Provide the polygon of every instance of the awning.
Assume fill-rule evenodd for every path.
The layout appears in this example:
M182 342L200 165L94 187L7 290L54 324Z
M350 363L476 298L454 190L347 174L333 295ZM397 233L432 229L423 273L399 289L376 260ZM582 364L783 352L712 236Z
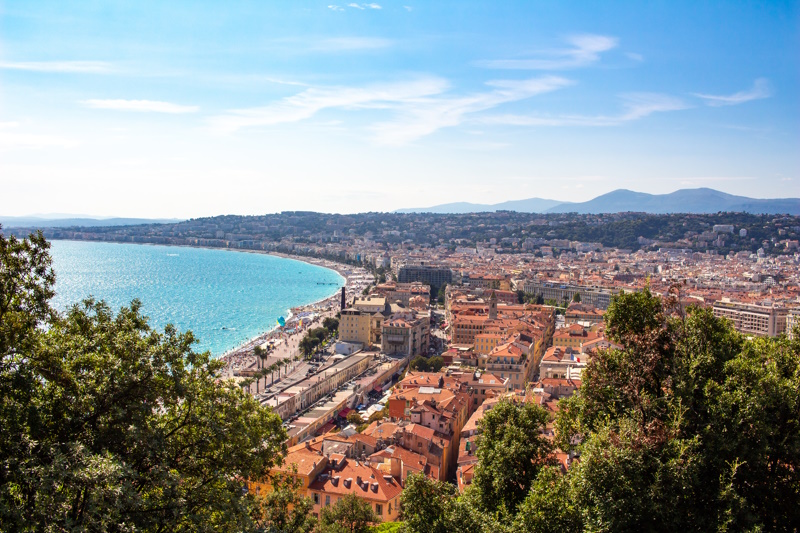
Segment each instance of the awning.
M373 385L373 390L378 392L382 392L383 390L382 386L381 385L376 383L376 384Z
M339 412L338 416L343 417L341 418L346 418L349 413L350 413L351 409L348 408L344 408Z

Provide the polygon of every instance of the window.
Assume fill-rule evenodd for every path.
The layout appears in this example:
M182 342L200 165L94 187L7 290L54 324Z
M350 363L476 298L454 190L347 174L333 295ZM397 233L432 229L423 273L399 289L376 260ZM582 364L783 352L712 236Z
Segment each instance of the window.
M313 501L315 505L318 505L320 502L319 494L317 493L313 493Z
M325 498L325 505L328 506L330 505L330 495L326 495Z
M382 516L382 505L380 504L376 504L375 506L376 510L376 514L380 516L381 514Z

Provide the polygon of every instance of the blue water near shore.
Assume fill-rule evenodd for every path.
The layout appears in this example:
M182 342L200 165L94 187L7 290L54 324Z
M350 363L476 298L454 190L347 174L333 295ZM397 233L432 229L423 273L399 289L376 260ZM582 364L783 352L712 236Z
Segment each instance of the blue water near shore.
M160 330L170 322L181 331L191 330L199 341L195 351L208 351L217 356L274 327L279 316L286 316L289 308L318 301L334 294L344 283L344 279L334 271L298 261L261 254L197 248L54 240L50 243L54 269L57 277L54 307L61 311L89 296L104 300L115 310L128 305L135 298L141 299L143 313L150 318L150 325Z

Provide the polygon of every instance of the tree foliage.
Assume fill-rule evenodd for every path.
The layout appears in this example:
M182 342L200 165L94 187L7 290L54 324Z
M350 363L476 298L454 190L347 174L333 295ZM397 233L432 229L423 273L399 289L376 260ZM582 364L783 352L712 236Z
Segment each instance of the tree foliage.
M256 507L253 497L242 494L243 479L263 477L283 452L285 434L279 418L232 383L218 380L222 362L211 360L209 354L192 352L192 333L179 333L170 325L161 333L151 330L137 300L115 314L103 302L87 301L58 316L49 306L54 280L46 243L38 234L22 242L0 236L0 344L0 385L3 389L0 410L0 523L9 531L241 531L251 528Z
M481 434L478 438L476 455L479 461L475 468L473 484L477 491L483 508L489 511L513 514L518 506L525 498L540 469L544 466L553 464L552 452L553 448L552 444L540 434L548 419L547 413L540 407L529 403L517 404L504 399L487 411L480 423Z
M732 531L747 530L794 531L800 520L800 343L784 339L746 339L709 311L693 308L684 313L673 296L663 300L645 291L616 298L606 317L609 335L625 349L603 352L585 369L580 394L563 403L556 425L562 447L581 442L576 448L581 454L580 466L570 471L587 529L614 531Z
M416 357L411 361L410 366L412 370L424 372L438 372L444 365L444 360L441 356L427 357L421 355Z
M331 317L326 317L323 321L323 326L328 332L332 333L338 330L339 324L339 320L335 318Z
M512 533L548 533L552 531L557 531L563 533L578 533L583 530L580 511L576 503L573 487L571 485L572 479L561 474L559 467L545 467L538 474L526 498L520 506L511 528Z
M313 508L313 503L310 498L301 495L302 481L297 475L297 470L295 465L289 472L275 474L270 477L270 490L265 496L257 496L257 505L256 523L259 529L272 533L310 533L318 523L312 514Z
M401 514L406 530L410 533L477 533L483 531L488 531L487 527L491 520L490 516L483 512L472 497L459 497L456 487L449 483L430 479L421 474L413 474L407 478L405 487L402 495Z
M375 514L370 503L351 493L344 496L331 506L326 506L321 509L318 531L320 533L367 533L371 525L380 522L380 518Z
M556 423L557 446L580 457L566 473L549 465L549 444L534 442L546 417L532 409L501 402L485 415L472 485L459 497L453 487L409 478L409 491L403 496L403 515L408 531L455 531L463 522L471 532L606 532L797 531L800 520L800 341L784 337L747 339L706 309L680 307L679 287L662 299L646 291L617 296L606 314L608 336L624 348L600 352L584 370L579 394L561 401Z

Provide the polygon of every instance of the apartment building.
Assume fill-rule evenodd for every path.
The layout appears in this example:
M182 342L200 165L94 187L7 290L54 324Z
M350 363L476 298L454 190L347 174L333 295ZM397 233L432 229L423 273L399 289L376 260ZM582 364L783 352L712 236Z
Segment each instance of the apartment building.
M386 299L390 304L399 303L406 307L410 305L411 299L417 296L423 298L426 302L430 302L431 291L430 286L419 282L401 283L391 281L380 284L375 287L375 292Z
M573 378L577 378L588 363L588 357L574 349L569 347L553 346L548 349L541 361L540 366L540 374L541 378L550 378L565 379L569 376Z
M787 334L791 340L795 338L795 330L800 324L800 309L790 309L787 315Z
M353 308L349 308L341 311L338 335L340 341L344 342L359 343L364 346L368 346L372 344L371 331L371 326L372 318L374 313Z
M571 302L576 294L580 295L581 302L603 310L607 309L613 296L619 293L618 289L610 288L593 287L580 285L567 284L537 280L525 280L522 284L522 291L538 296L542 296L546 300L554 300L557 302Z
M525 384L533 378L535 368L534 359L529 352L530 347L516 342L508 342L498 346L482 359L483 363L481 366L488 372L502 379L508 379L508 386L512 389L523 389Z
M591 305L580 302L571 302L565 313L565 322L567 325L574 324L580 324L585 326L590 325L603 324L605 311L596 308Z
M419 282L429 285L437 290L444 285L452 283L453 279L453 275L452 270L448 267L436 265L422 264L415 265L413 264L407 264L399 267L397 273L397 281L401 283Z
M398 310L389 317L383 320L381 327L381 351L387 354L400 354L410 357L427 353L430 340L430 313L417 312L410 310Z
M713 312L716 317L726 318L730 320L736 330L749 335L774 337L786 332L787 326L787 318L789 313L787 308L746 303L732 301L728 298L723 298L713 304Z
M553 346L568 347L580 351L583 344L588 343L603 336L595 331L591 331L578 324L572 324L556 330L553 335L552 340Z
M375 513L383 523L397 520L400 513L400 496L402 492L402 486L399 480L389 474L385 474L367 463L350 460L343 456L331 458L330 467L326 472L318 476L309 486L308 493L313 503L313 514L318 517L323 507L334 505L342 498L347 495L352 494L369 503Z

